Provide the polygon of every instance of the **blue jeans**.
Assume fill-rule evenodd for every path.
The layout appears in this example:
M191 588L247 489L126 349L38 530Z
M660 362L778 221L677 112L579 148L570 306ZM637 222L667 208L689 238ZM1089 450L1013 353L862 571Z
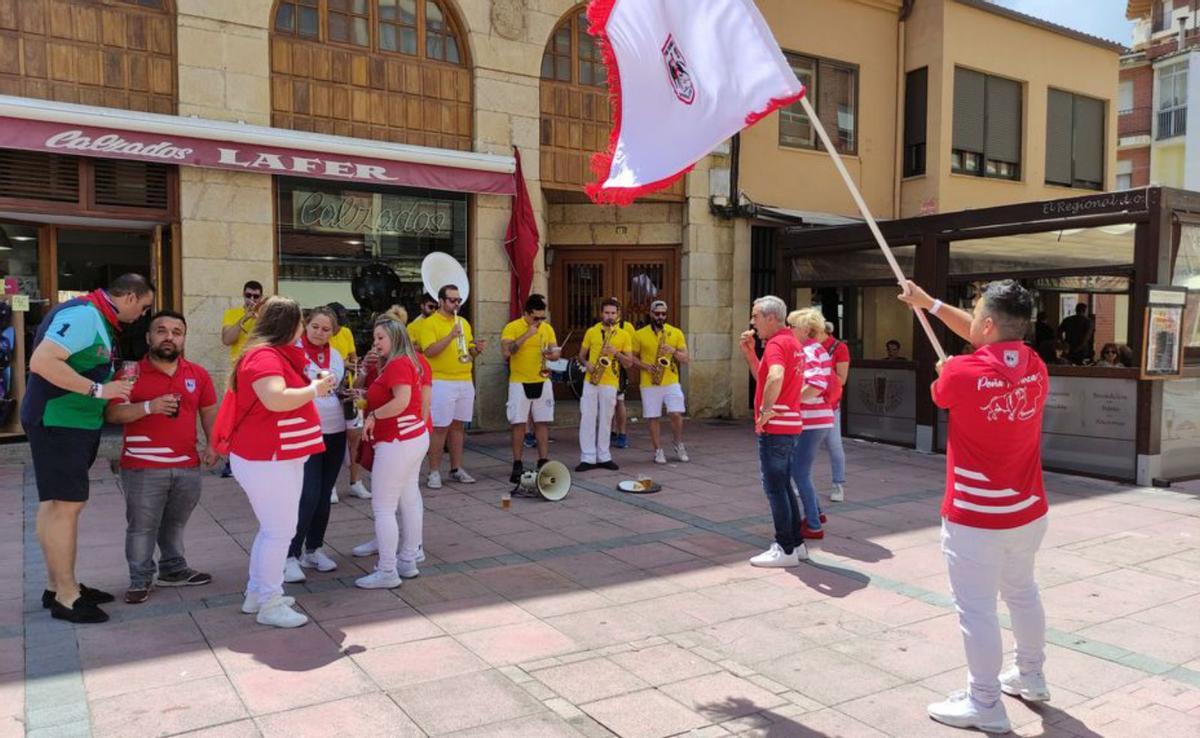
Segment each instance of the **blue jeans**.
M775 542L789 555L802 541L800 533L800 513L796 498L791 491L790 467L798 435L783 435L764 434L756 436L760 461L762 484L770 506L775 529Z
M347 433L343 432L323 435L325 451L309 456L304 466L303 486L300 500L296 533L290 544L288 557L299 558L303 551L313 552L322 546L330 515L331 492L342 467L345 453Z
M834 425L829 431L824 445L828 448L831 466L833 484L845 484L845 456L841 428L842 421L840 409L835 409L834 416Z
M815 531L821 529L820 512L816 490L812 480L811 472L817 451L825 441L830 429L823 428L819 429L804 430L800 435L793 452L791 467L791 476L804 509L804 517L810 529Z

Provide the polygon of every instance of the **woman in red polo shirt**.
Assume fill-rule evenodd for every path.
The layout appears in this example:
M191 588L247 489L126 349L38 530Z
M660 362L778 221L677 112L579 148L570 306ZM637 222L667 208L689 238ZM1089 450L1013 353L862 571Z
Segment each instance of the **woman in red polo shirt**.
M360 588L393 588L402 584L402 578L418 577L417 561L422 549L423 504L419 487L420 466L429 447L429 409L432 374L428 362L414 350L403 322L386 315L375 322L373 350L383 361L382 370L367 390L367 412L363 433L364 442L373 444L374 453L372 505L379 556L375 571L355 581ZM404 531L397 526L396 514L399 506Z
M303 331L301 308L295 301L277 296L269 298L259 310L256 324L233 371L230 384L236 399L234 428L230 441L230 461L233 474L247 495L260 526L251 550L248 585L242 611L248 614L257 613L257 622L278 627L297 627L306 624L308 617L292 609L293 598L283 596L283 572L289 544L296 530L306 457L324 450L322 431L313 400L331 393L335 384L331 376L311 381L304 373L307 356L297 343Z

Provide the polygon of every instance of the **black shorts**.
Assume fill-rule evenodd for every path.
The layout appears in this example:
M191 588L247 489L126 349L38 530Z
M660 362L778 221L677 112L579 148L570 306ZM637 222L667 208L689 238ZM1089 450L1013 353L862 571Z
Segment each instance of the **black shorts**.
M89 470L97 458L101 437L101 429L92 430L53 426L34 425L25 429L30 446L40 501L57 501L86 502L89 496Z

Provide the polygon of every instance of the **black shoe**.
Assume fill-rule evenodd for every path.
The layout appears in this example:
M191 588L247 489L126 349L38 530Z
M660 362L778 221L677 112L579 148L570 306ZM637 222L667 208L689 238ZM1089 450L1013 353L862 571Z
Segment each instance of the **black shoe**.
M79 595L80 599L91 604L96 605L111 603L115 600L114 596L106 592L88 587L80 583L79 588ZM55 601L55 592L48 590L44 590L42 597L42 608L49 609Z
M524 467L522 461L513 461L512 470L509 481L515 484L519 483L524 472Z
M124 598L124 602L128 604L140 604L146 602L150 595L151 586L147 585L146 586L132 587L126 591Z
M170 574L159 574L157 578L157 585L163 587L177 587L206 585L212 582L213 578L210 574L197 571L189 568L181 571Z
M77 598L72 607L67 607L56 600L52 601L50 608L50 613L53 618L81 624L88 623L102 623L109 620L109 616L95 604L87 602L81 597Z
M574 472L585 472L593 470L599 467L597 464L586 462L581 462L575 467Z
M597 467L615 471L619 470L619 466L612 460L607 461L599 463Z
M229 462L226 462L224 465L220 475L222 479L223 478L229 478L233 476L231 466Z
M539 459L537 462L537 469L540 470L545 464L549 463L550 459Z

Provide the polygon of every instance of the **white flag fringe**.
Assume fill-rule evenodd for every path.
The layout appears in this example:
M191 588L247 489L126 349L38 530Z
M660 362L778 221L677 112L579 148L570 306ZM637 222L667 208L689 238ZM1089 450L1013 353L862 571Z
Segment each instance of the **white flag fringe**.
M752 0L592 0L588 8L589 32L597 38L607 70L613 126L607 152L595 154L591 163L598 181L587 186L588 195L597 203L627 205L642 195L669 187L721 142L778 109L803 97L804 90Z

